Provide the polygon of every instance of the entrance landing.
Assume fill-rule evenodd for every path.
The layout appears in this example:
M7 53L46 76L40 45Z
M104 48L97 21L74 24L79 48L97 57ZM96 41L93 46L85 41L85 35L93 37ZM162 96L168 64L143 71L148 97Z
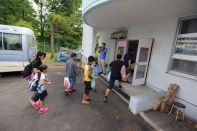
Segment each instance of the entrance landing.
M122 91L128 95L130 97L135 96L148 94L157 92L155 90L151 88L146 86L147 85L132 86L131 83L127 83L123 82L122 85L123 88L120 90ZM107 75L101 75L102 78L106 81L107 81ZM116 81L115 84L116 87L118 87L118 81Z

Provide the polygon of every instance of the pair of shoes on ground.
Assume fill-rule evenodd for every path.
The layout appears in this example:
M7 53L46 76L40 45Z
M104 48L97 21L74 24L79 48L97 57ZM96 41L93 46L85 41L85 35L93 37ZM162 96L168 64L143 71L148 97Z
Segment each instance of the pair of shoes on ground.
M82 100L82 104L83 104L87 105L91 103L87 100Z
M37 112L40 113L40 114L48 112L49 108L40 108L40 107L36 102L32 102L32 106L39 111Z
M65 90L66 95L68 95L68 93L72 93L78 91L75 89L68 89L70 90Z
M69 89L68 92L71 93L76 92L76 89Z
M45 113L49 111L49 108L45 107L46 108L42 108L38 111L40 114Z
M83 104L89 104L91 100L90 98L86 98L85 101L83 98L82 103Z

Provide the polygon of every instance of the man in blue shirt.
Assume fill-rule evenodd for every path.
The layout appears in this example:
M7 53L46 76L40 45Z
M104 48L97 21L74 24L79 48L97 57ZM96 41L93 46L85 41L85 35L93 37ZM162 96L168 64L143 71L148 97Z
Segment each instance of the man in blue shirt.
M99 63L100 73L98 74L100 74L104 73L105 75L105 60L107 52L107 48L105 48L105 45L107 44L103 43L102 42L102 46L99 50Z

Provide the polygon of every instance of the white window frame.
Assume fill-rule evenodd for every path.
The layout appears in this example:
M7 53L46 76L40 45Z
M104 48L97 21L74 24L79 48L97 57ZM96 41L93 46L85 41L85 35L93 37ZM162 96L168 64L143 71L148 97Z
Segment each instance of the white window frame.
M173 49L171 54L171 58L169 64L168 73L180 76L191 79L197 80L197 76L195 76L184 73L179 72L171 69L173 59L184 60L188 61L197 62L197 56L188 55L180 54L176 54L174 53L176 48L176 43L177 45L178 38L185 37L185 34L180 34L181 22L184 20L190 20L196 18L197 18L197 16L192 16L190 17L180 18L178 22L178 25L175 38L174 43ZM196 37L197 33L193 33L189 34L188 32L187 37L193 37L195 35ZM193 42L197 42L196 39L195 41L191 41Z

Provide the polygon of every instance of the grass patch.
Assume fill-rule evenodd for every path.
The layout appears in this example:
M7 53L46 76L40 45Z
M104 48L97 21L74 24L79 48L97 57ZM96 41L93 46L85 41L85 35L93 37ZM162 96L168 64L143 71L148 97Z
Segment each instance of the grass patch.
M54 54L54 58L50 59L50 52L47 52L46 55L45 59L43 60L43 64L45 64L49 65L47 64L51 65L56 64L60 65L64 65L65 63L65 61L58 62L57 59L57 53Z

